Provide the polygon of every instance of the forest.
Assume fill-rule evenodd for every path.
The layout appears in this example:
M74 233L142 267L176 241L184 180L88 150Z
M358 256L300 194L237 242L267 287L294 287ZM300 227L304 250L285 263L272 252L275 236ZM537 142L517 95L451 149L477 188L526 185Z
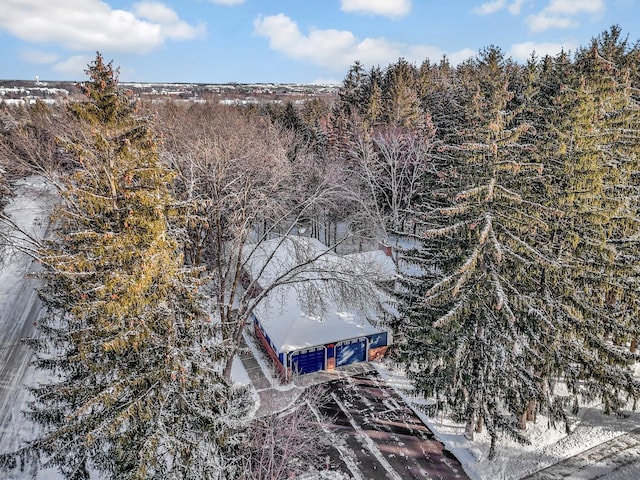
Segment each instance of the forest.
M45 177L56 187L60 200L52 214L52 233L30 247L41 266L39 295L47 309L36 338L27 339L38 368L50 372L51 382L34 387L27 417L43 427L41 435L14 452L0 453L0 471L39 462L56 467L66 479L89 479L94 471L111 479L202 479L281 478L277 472L302 472L317 459L320 426L305 404L277 419L253 419L251 392L231 381L232 364L254 307L271 289L258 293L241 281L246 247L303 230L338 252L349 253L390 245L396 254L398 277L391 291L399 313L387 322L395 340L386 360L407 372L415 392L465 426L467 439L486 428L494 444L505 436L524 442L527 424L543 413L554 427L567 428L568 413L597 398L612 415L637 406L640 384L631 369L640 359L640 208L640 43L631 43L615 25L578 50L516 63L496 46L485 47L473 58L454 66L445 58L416 65L404 60L366 70L358 61L349 69L333 102L311 98L302 105L268 103L240 106L166 101L144 103L118 87L118 69L99 54L87 69L88 80L80 85L86 101L58 105L0 106L0 204L10 201L13 181L31 174ZM345 272L324 293L351 300L366 297L372 285L356 272ZM272 284L302 282L314 259L305 259ZM287 429L296 431L286 446L272 438L273 428Z

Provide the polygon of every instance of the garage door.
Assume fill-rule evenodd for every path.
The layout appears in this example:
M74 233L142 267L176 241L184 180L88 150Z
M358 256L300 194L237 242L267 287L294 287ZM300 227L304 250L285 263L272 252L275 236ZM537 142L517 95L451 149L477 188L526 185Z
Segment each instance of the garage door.
M339 343L336 347L336 366L341 366L363 361L366 359L366 339L356 339Z
M297 351L291 355L291 366L293 374L304 374L326 369L325 368L325 351L324 347L316 347Z

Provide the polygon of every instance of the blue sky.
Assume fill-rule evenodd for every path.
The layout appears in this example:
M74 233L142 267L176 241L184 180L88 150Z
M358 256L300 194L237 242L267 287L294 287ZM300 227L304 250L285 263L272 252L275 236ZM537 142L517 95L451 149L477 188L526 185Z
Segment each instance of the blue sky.
M496 44L516 60L525 60L533 51L542 54L574 49L617 23L632 43L640 39L640 0L422 0L91 0L0 0L0 78L9 79L83 80L83 71L98 51L121 68L120 81L159 82L196 82L211 83L242 82L309 83L340 82L355 60L360 60L366 67L386 65L403 57L419 65L426 57L437 62L445 53L454 64L474 55L483 47Z

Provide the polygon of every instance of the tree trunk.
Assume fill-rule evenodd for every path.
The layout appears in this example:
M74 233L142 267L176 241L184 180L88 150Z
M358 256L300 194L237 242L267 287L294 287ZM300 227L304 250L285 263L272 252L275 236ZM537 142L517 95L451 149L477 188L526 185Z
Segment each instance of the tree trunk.
M537 401L533 399L529 401L529 404L526 411L526 420L535 422L536 418L537 406Z
M529 402L527 407L523 413L519 416L518 428L522 430L527 430L527 421L535 421L536 418L537 402L535 399L529 400Z
M223 370L223 379L229 383L231 382L231 377L232 367L235 355L233 355L226 360Z
M476 424L475 431L477 433L482 433L484 426L484 417L481 415L480 415Z
M519 416L518 423L518 428L521 430L526 430L527 428L527 412L526 410Z
M468 440L471 441L475 440L474 439L474 430L475 422L473 417L466 422L464 437Z

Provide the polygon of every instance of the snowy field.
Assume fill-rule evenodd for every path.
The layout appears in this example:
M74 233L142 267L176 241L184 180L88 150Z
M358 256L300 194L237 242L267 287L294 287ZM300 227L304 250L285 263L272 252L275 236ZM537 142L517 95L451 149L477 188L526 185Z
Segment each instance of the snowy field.
M490 462L486 457L489 447L488 434L477 435L476 441L470 442L463 437L464 425L455 424L445 417L431 418L421 414L423 420L443 443L460 459L470 477L477 480L518 480L563 459L580 453L614 438L619 437L640 426L640 413L628 411L624 418L604 415L600 405L591 405L574 416L570 434L565 434L563 429L548 429L545 417L538 417L537 422L530 425L527 435L533 444L525 447L505 439L499 443L496 460ZM36 427L25 420L21 413L26 407L28 396L24 386L42 380L29 365L30 352L19 343L19 339L32 334L34 324L41 313L41 308L28 275L34 267L31 257L15 251L8 265L0 271L0 385L0 452L10 451L37 433ZM4 210L25 231L39 239L46 233L47 215L55 197L51 189L40 178L31 178L16 186L16 197ZM596 478L611 480L640 480L640 455L635 463L608 474L596 463L577 476L569 477L585 480ZM410 404L419 405L419 401L408 394L409 384L405 377L385 364L376 364L381 374ZM42 480L56 480L60 478L54 471L21 472L1 478L9 480L23 480L31 478ZM250 379L240 364L235 364L234 377L241 383L247 383ZM260 363L268 376L270 370L267 364ZM273 387L278 388L278 381L273 377ZM635 371L640 377L640 365Z

